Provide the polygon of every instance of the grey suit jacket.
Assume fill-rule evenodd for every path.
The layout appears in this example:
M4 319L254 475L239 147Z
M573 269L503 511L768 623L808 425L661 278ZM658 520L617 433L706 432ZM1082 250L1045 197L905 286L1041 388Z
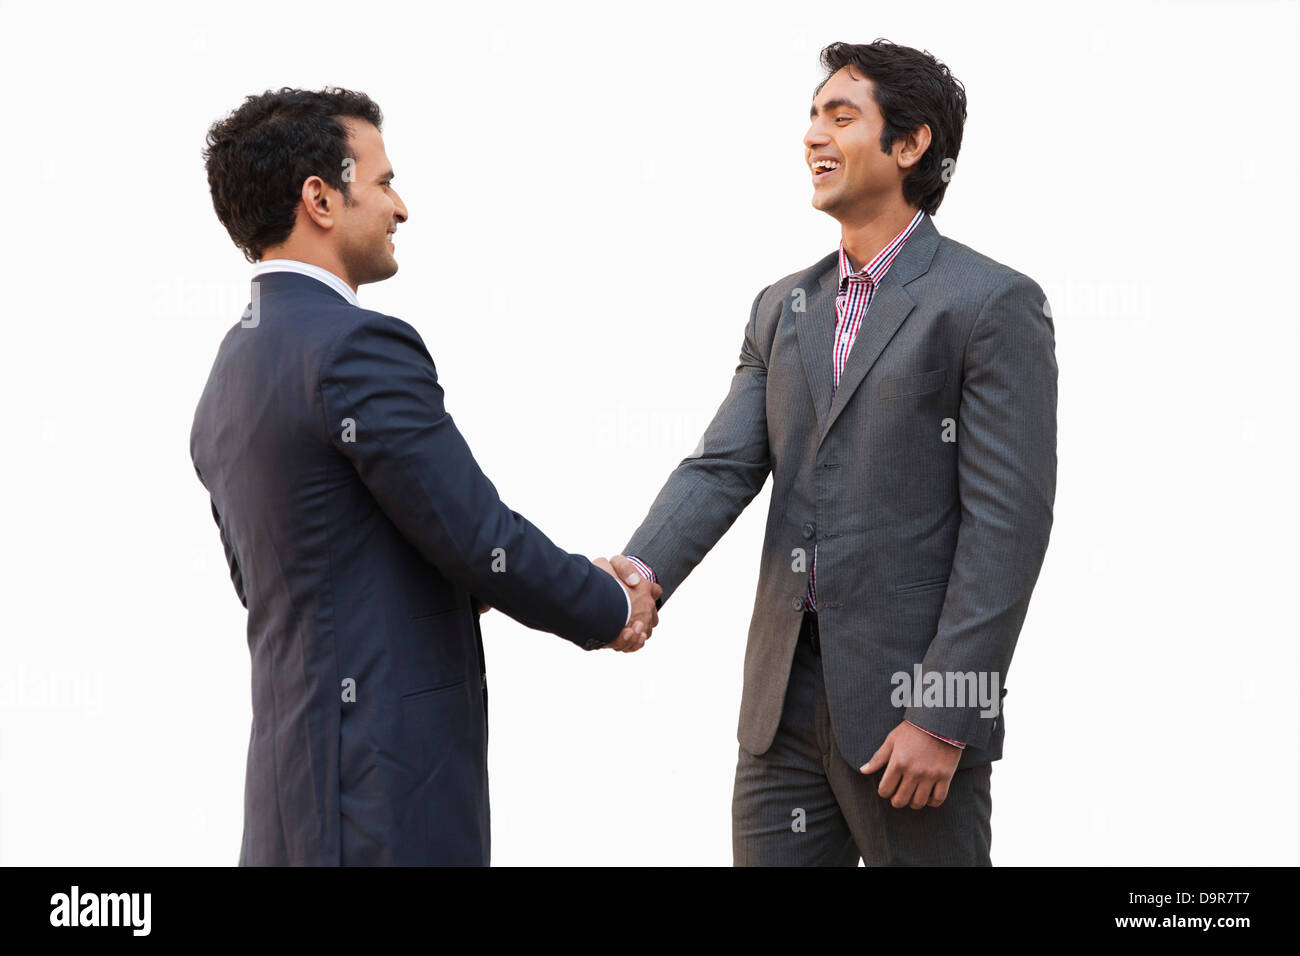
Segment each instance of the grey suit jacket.
M1005 719L979 703L974 680L1005 695L1005 677L1049 540L1055 491L1057 375L1053 326L1042 289L1031 279L940 234L926 215L901 250L876 291L832 398L832 348L839 252L767 287L755 299L730 390L693 454L677 465L625 549L654 569L666 602L772 475L774 482L746 655L738 738L745 750L760 755L770 747L780 720L814 549L820 633L831 720L840 750L855 767L865 763L902 719L966 744L959 767L1000 758ZM949 695L903 695L939 679Z

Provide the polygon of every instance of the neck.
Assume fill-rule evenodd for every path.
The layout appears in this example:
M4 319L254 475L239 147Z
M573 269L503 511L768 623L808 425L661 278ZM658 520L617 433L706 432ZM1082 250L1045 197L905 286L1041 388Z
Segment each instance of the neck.
M917 213L918 207L906 205L901 201L886 208L873 210L855 218L841 220L841 239L854 271L860 270L903 230Z
M271 247L264 251L260 261L272 259L287 259L307 263L329 271L344 281L355 294L358 284L352 280L338 255L328 250L304 248L293 243L286 243L279 246Z

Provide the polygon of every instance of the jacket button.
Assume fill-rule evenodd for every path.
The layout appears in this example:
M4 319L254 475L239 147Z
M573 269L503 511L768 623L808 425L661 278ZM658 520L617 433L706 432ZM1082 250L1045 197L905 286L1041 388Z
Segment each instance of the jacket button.
M795 597L792 602L792 606L795 611L804 611L804 599L801 597Z
M811 539L815 533L815 525L810 522L804 524L802 529L804 538L807 539Z

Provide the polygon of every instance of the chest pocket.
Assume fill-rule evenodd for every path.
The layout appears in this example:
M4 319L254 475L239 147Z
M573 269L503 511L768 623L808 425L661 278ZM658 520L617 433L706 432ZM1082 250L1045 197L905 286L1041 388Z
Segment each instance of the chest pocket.
M947 370L942 368L916 374L883 380L875 386L874 397L878 399L887 399L928 394L942 389L947 382Z

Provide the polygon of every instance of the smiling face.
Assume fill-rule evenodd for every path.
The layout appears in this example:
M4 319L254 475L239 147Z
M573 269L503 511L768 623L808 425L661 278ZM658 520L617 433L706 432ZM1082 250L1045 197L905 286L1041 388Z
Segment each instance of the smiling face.
M398 269L392 235L398 224L407 221L407 210L391 184L394 174L386 154L381 134L372 124L359 119L345 118L341 121L346 129L355 164L350 172L349 200L340 211L337 224L339 232L335 238L337 254L352 286L380 281L394 275Z
M900 168L899 155L905 145L902 140L895 142L890 152L883 152L880 143L884 120L876 104L871 81L847 66L832 75L816 94L810 112L811 124L804 139L806 160L812 172L813 206L844 223L856 221L887 205L896 198L901 199L901 184L906 168Z

